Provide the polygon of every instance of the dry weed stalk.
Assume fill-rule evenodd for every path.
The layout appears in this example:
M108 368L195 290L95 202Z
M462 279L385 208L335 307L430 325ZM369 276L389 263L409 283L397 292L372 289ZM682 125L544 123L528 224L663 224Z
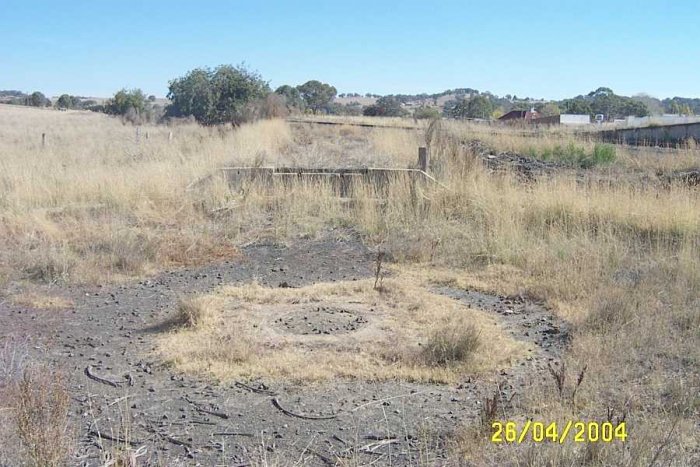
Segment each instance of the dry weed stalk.
M379 291L383 290L383 277L382 266L383 260L385 256L385 252L378 248L375 258L375 279L373 289Z
M566 377L565 362L562 361L558 369L556 369L548 362L548 369L554 380L560 397L562 399Z
M494 392L492 397L486 397L482 406L480 414L481 425L483 429L491 429L491 423L497 419L500 395L500 389L498 389Z

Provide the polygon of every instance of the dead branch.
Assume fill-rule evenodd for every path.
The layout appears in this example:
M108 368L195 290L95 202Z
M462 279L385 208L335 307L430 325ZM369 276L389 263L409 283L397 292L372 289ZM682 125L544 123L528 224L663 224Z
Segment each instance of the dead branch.
M235 386L245 389L251 392L259 394L263 394L272 396L276 396L278 394L274 392L264 389L259 389L245 384L241 382L235 382Z
M399 440L396 438L389 438L391 439L386 439L371 443L364 446L358 448L359 451L364 452L369 452L374 453L378 449L384 446L392 444L399 443Z
M203 408L201 405L193 401L186 396L184 396L183 399L193 405L198 412L207 414L218 417L224 419L228 419L230 418L228 414L221 412L214 411Z
M113 381L109 379L99 376L94 373L92 365L88 365L85 369L85 373L87 377L97 382L111 386L117 388L121 387L121 383Z
M105 439L117 443L128 444L132 446L136 446L144 443L142 441L130 440L117 436L113 436L106 433L101 433L96 430L90 430L87 435L101 439Z
M282 407L276 397L271 400L273 405L282 412L287 415L293 417L310 420L326 420L333 419L337 418L337 415L325 416L313 416L302 414L298 414L290 411Z
M193 447L190 443L173 438L171 435L162 433L150 426L144 426L144 428L151 433L157 435L163 439L171 443L185 448L188 452Z
M309 448L307 448L307 451L315 455L320 459L327 465L333 466L337 465L335 461L324 455L319 452Z

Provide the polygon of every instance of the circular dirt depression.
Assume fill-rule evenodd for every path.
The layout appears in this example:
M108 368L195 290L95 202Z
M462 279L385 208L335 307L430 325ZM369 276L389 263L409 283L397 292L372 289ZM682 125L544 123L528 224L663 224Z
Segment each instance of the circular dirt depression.
M348 307L331 305L302 305L274 321L276 327L288 333L303 335L329 335L344 334L356 331L367 323L366 318L360 313Z

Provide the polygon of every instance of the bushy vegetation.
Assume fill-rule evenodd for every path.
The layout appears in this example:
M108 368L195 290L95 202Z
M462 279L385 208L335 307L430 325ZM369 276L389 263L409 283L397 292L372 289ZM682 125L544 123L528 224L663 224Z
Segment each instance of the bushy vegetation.
M592 115L599 114L605 115L606 119L623 118L627 116L636 116L640 117L649 115L649 110L647 106L644 102L627 97L617 95L609 88L605 87L601 87L584 96L578 96L572 99L568 99L561 102L560 106L565 113L586 114Z
M310 109L315 114L321 112L332 100L336 96L337 92L336 88L326 83L315 80L311 80L297 87L299 93L305 104L306 108Z
M265 97L270 91L268 83L256 72L248 70L243 66L221 65L214 69L200 68L192 70L182 77L172 80L169 85L168 97L171 101L166 110L167 116L176 117L183 117L192 116L200 123L207 125L226 123L239 124L249 119L252 111L250 107L252 103Z
M544 160L554 160L585 168L589 168L597 165L608 164L614 161L616 157L616 150L613 144L596 143L591 151L587 151L584 146L570 141L567 145L556 144L550 147L545 147L539 150L533 147L529 149L528 154L532 157Z
M489 119L494 109L494 107L490 99L486 96L477 94L467 98L462 98L454 102L450 107L446 107L445 110L446 115L455 118Z
M375 104L366 107L362 113L366 116L397 117L405 115L406 111L402 108L401 103L398 99L390 96L386 96L378 99Z
M437 107L421 106L415 110L413 114L414 118L421 119L428 119L430 120L440 118L441 114Z

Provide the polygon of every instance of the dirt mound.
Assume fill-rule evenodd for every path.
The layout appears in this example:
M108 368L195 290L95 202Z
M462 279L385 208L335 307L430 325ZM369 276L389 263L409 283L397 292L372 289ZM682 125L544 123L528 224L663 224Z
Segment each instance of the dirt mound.
M566 168L564 164L548 161L541 160L520 154L508 152L503 152L497 153L477 139L466 144L468 148L471 152L479 157L487 168L493 172L512 171L521 177L527 180L531 180L544 175L549 175L559 170Z
M306 305L297 307L286 315L276 320L275 325L280 329L288 333L304 335L315 335L344 334L356 331L366 324L367 320L357 310L353 310L348 307L326 306L322 305L318 306L310 306Z

